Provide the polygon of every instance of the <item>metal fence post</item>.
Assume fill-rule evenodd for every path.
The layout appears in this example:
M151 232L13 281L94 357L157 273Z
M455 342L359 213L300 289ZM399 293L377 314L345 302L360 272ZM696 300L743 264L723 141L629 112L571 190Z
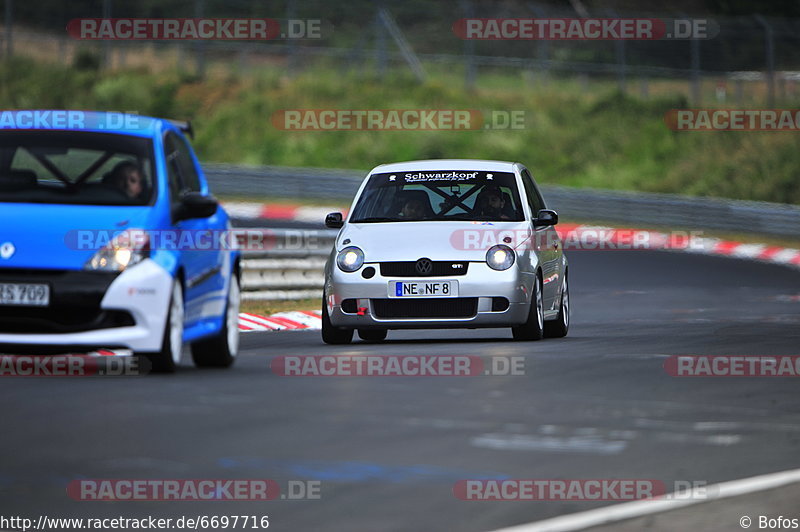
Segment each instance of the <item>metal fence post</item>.
M5 20L5 49L6 57L9 58L13 56L13 0L5 0L4 12Z
M101 64L103 69L108 70L111 66L110 40L104 40L102 44ZM102 7L102 16L105 20L111 18L112 14L112 0L103 0Z
M766 61L767 75L768 107L772 107L775 102L775 85L774 40L774 33L772 28L763 16L757 14L753 16L759 24L764 28L765 34Z
M297 46L294 40L290 36L288 41L287 74L290 78L294 75L297 65ZM287 21L294 19L296 15L295 4L294 0L287 0L286 11L286 17Z
M700 41L695 35L690 40L691 70L691 99L693 105L701 105L702 96L701 92L700 49Z
M375 39L375 65L378 76L382 79L385 76L387 59L386 40L384 23L381 19L380 12L382 8L382 2L380 1L375 2L376 7L374 23Z
M694 105L700 105L702 97L701 90L700 61L699 40L695 38L691 40L691 58L692 94L691 100Z
M409 42L406 38L388 9L384 7L380 7L378 11L379 16L384 28L388 31L409 67L420 83L425 82L426 74L423 66L418 57L414 52Z
M537 45L537 59L540 65L541 75L540 74L541 81L546 82L549 77L549 41L546 39L539 39ZM541 7L532 3L528 6L537 18L547 18L547 14Z
M465 71L465 89L469 91L474 89L476 78L476 68L474 58L475 42L471 39L464 39ZM465 19L470 19L474 17L474 7L471 0L463 0L461 4Z
M617 71L618 87L619 91L624 93L626 89L626 79L627 69L626 60L625 39L617 39L615 42L615 55L617 66ZM607 10L607 12L612 18L619 18L618 13L612 9Z
M205 43L199 39L195 44L196 75L197 77L201 79L205 77L206 68L205 53ZM195 18L204 18L204 0L195 0L194 7L194 12Z

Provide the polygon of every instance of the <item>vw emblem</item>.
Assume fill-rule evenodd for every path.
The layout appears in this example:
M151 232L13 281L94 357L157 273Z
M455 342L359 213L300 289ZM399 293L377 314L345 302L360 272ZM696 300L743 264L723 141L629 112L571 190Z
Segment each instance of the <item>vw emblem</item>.
M427 275L431 274L433 269L433 265L431 260L427 258L421 258L416 262L415 267L418 274L423 275Z
M0 247L0 258L5 259L9 259L15 252L15 246L10 242L4 242Z

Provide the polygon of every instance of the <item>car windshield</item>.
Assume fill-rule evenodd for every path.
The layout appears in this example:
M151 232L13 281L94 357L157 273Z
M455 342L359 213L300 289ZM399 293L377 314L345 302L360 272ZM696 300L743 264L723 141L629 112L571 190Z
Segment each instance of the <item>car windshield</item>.
M0 202L105 205L148 205L154 198L152 144L149 139L118 134L66 131L2 131L0 135Z
M391 222L402 222L444 220L489 221L523 221L524 217L514 173L505 172L486 172L463 170L448 171L438 170L372 174L369 179L353 211L350 223Z

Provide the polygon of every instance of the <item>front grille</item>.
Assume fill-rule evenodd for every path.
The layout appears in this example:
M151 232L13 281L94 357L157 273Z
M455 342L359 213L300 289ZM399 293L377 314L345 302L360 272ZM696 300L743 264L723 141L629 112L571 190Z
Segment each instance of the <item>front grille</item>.
M380 263L380 271L382 276L389 277L417 277L440 276L459 276L466 275L469 263L465 261L431 261L432 265L431 272L423 275L418 272L416 268L416 261L400 261L398 262L384 262Z
M478 298L414 298L412 299L372 299L371 302L373 314L379 318L467 318L475 316L477 312Z
M134 319L128 312L115 310L101 310L96 307L50 307L46 308L32 307L9 306L0 308L0 333L41 334L61 334L136 325Z
M115 272L99 272L76 270L50 270L0 268L0 282L19 283L44 283L50 286L50 304L46 307L12 306L0 306L0 333L30 333L51 334L68 333L135 325L134 319L129 313L122 311L108 311L100 308L101 302L111 284L119 274Z

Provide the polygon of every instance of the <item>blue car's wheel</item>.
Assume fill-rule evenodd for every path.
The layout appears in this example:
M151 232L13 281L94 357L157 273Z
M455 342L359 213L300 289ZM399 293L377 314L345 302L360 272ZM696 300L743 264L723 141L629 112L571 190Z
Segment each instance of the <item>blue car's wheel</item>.
M240 302L240 287L238 278L234 275L231 280L227 301L223 326L219 333L210 338L195 342L191 345L192 357L196 367L227 367L233 364L238 353L239 345L239 329L238 325Z
M170 373L175 371L180 362L183 349L184 311L183 290L179 280L174 280L169 312L167 316L161 350L155 353L137 353L137 355L147 360L152 372Z

